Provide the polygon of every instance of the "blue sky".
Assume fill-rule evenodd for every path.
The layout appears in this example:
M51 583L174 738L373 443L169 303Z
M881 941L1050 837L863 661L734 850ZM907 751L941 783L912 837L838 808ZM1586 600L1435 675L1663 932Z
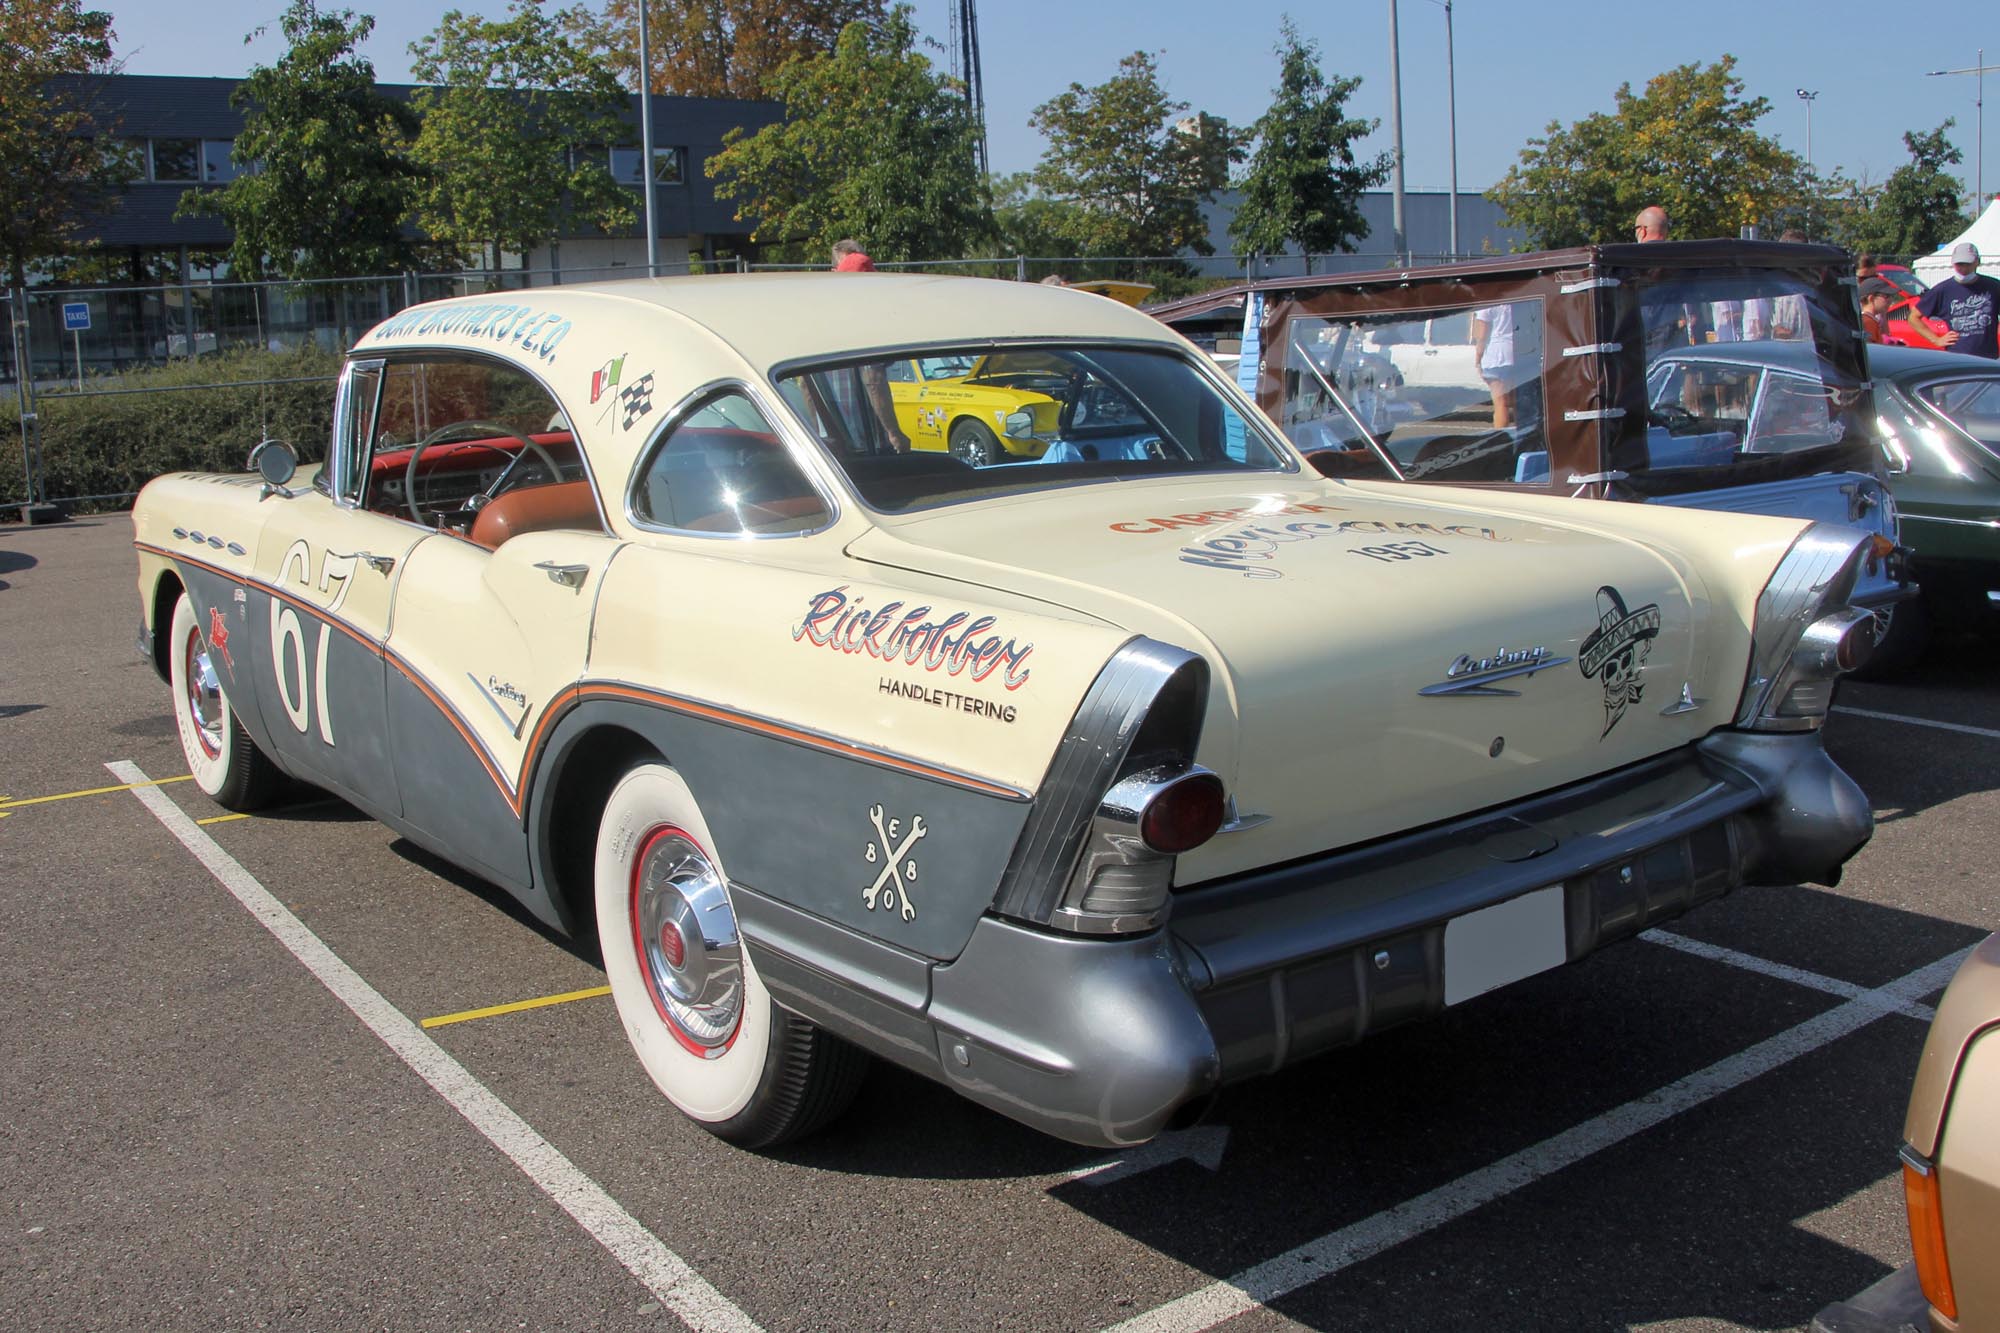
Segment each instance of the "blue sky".
M1983 45L1987 64L2000 65L2000 4L1992 0L1934 0L1905 9L1854 0L1677 0L1669 5L1621 4L1604 0L1454 0L1459 183L1467 191L1490 187L1552 119L1568 122L1611 106L1615 90L1681 63L1737 56L1748 94L1767 97L1773 108L1759 127L1802 155L1807 151L1807 110L1796 89L1817 90L1810 116L1814 163L1878 181L1907 160L1900 135L1954 118L1968 190L1973 179L1976 77L1925 78L1924 70L1973 67ZM1286 12L1320 45L1324 70L1365 80L1349 109L1383 122L1367 150L1386 150L1390 143L1389 0L1316 0L1312 4L1238 0L985 0L979 16L991 156L995 170L1027 170L1045 147L1028 123L1033 108L1075 82L1090 86L1115 75L1119 58L1139 48L1155 52L1171 96L1234 122L1247 123L1263 112L1278 73L1273 47ZM279 53L274 36L244 45L241 35L278 18L283 0L96 0L114 12L118 51L129 73L236 76ZM1410 188L1444 188L1450 180L1444 11L1438 0L1398 0L1406 182ZM450 0L344 0L379 23L364 51L385 81L407 80L407 44L433 29ZM2000 192L2000 107L1988 106L1984 182L1988 195ZM947 0L917 0L919 28L942 41L947 31ZM505 0L458 0L457 8L498 15ZM1988 103L2000 101L2000 72L1986 76Z

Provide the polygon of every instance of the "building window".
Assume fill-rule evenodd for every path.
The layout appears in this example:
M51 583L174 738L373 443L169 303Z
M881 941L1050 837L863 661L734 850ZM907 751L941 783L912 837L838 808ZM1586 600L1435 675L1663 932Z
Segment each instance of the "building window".
M228 182L244 172L231 160L232 140L205 140L201 142L202 164L202 179L205 183L218 184Z
M201 179L198 169L200 141L192 139L156 139L151 141L152 157L152 180L164 182L195 182Z
M610 149L611 174L618 183L636 186L640 183L640 167L642 149L630 146L618 146ZM653 153L655 182L661 184L682 184L683 180L685 150L678 147L656 148Z

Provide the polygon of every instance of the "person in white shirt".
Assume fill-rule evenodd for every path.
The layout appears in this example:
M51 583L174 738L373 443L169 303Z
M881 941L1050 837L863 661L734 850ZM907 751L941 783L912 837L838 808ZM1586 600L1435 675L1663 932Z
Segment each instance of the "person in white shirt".
M1514 363L1514 314L1512 305L1500 304L1476 310L1473 315L1472 330L1479 371L1491 394L1493 405L1493 425L1498 429L1515 425L1513 373Z

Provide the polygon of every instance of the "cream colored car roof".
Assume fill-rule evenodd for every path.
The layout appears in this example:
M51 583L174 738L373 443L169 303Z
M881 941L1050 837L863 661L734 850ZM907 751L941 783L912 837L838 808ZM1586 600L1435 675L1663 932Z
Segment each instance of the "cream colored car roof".
M1135 338L1174 343L1179 339L1151 318L1087 293L994 279L898 274L766 273L616 282L560 289L581 296L605 295L674 311L720 337L760 370L797 358L817 356L844 349L931 342L1055 335L1090 338Z
M721 379L766 382L773 367L789 362L883 348L1030 338L1141 341L1184 348L1182 338L1151 317L1102 296L1036 284L981 278L899 274L761 273L628 280L500 292L442 300L410 308L364 334L355 347L356 356L421 348L453 348L499 354L541 374L570 412L599 479L614 493L628 475L647 436L689 393ZM620 357L623 385L654 375L652 409L635 429L620 429L617 416L590 403L591 376ZM469 328L434 327L454 311Z

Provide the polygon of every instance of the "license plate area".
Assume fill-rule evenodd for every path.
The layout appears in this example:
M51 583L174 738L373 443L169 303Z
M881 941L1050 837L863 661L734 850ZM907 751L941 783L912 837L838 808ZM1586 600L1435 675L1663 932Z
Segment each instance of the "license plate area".
M1567 962L1568 953L1564 888L1557 884L1448 921L1444 935L1444 1000L1447 1007Z

